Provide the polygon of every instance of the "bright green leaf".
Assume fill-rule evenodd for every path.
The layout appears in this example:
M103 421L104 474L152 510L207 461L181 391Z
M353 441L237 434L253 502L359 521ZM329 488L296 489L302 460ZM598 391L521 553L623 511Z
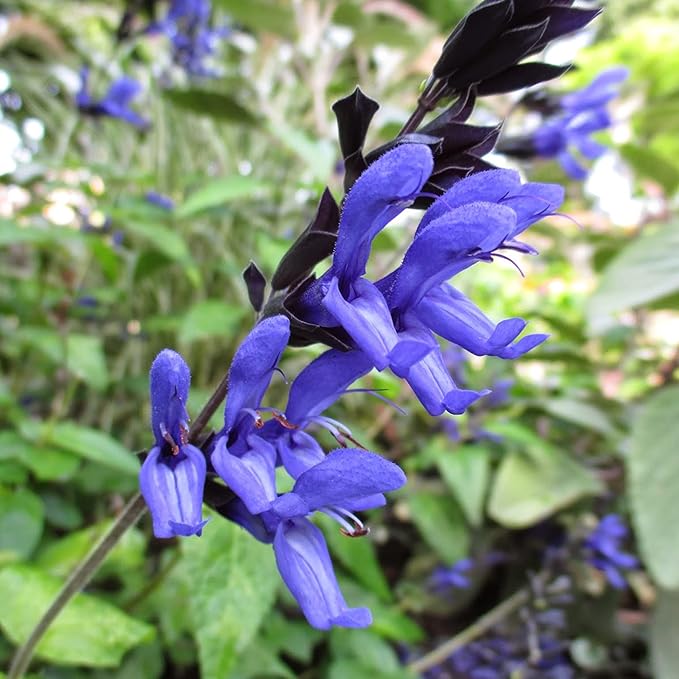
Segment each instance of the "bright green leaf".
M252 197L260 193L267 186L254 178L237 175L230 176L206 181L202 186L190 194L186 200L175 210L177 217L184 218L195 215L205 210L223 205L233 200Z
M69 333L66 339L66 367L73 374L97 390L104 390L108 384L109 380L108 372L101 338L97 336Z
M235 524L217 517L206 526L203 537L183 540L181 544L182 552L181 568L190 588L189 611L194 635L198 645L202 679L224 679L235 666L239 655L252 641L257 631L273 604L276 591L280 581L275 565L272 546L259 543Z
M472 525L477 526L482 522L484 506L490 471L490 455L488 450L479 445L469 445L445 451L438 458L437 463L439 471L445 483L450 489L464 512L466 518Z
M633 423L631 444L627 465L632 515L642 555L654 579L663 587L670 589L679 589L679 525L676 520L677 492L679 485L679 459L677 455L677 443L679 439L679 387L674 386L655 393L647 400Z
M152 639L155 632L151 626L130 617L109 603L87 594L78 594L65 608L47 631L37 648L36 656L53 663L63 665L79 665L93 667L111 667L119 664L123 656L129 649ZM17 644L24 642L41 616L55 597L62 585L60 580L30 565L11 565L0 571L0 624L7 637Z
M139 462L136 457L123 446L105 432L75 424L71 422L61 422L53 425L45 426L42 431L42 444L49 444L73 453L81 457L130 475L137 475L139 471Z
M529 449L524 452L510 452L505 455L495 478L488 504L489 515L499 523L510 528L522 528L531 526L561 509L588 495L594 495L602 491L601 485L590 471L561 451L546 444L540 449Z
M245 312L242 307L219 300L204 300L191 307L182 320L178 333L179 343L189 343L197 340L215 337L233 337Z
M12 493L0 488L0 551L11 551L23 558L28 558L39 542L43 531L44 519L44 509L40 498L27 490L21 489ZM6 605L0 596L0 600Z
M598 288L591 297L587 309L587 317L591 334L601 334L613 325L613 314L631 308L635 308L679 291L679 222L671 222L655 229L649 226L645 228L645 233L628 244L604 271Z
M452 564L467 555L469 544L469 536L462 512L454 499L446 495L438 495L421 491L416 491L408 497L409 506L413 521L417 526L426 542L447 563Z

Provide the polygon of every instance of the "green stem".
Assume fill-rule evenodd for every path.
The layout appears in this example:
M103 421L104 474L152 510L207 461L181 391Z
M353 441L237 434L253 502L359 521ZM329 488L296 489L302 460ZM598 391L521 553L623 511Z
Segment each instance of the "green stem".
M141 494L137 493L128 503L107 532L102 537L85 558L71 574L62 587L60 591L47 610L42 616L26 641L17 651L12 662L6 679L18 679L24 675L31 661L35 648L49 627L72 597L79 592L88 584L110 552L122 536L146 511L146 506Z
M69 601L88 584L110 552L128 529L136 523L147 510L145 502L140 493L136 493L100 540L71 574L54 600L38 622L25 643L20 646L12 660L7 679L19 679L24 676L39 642L49 627ZM215 391L196 418L189 432L189 440L194 443L225 397L228 389L226 374Z
M482 616L478 620L458 634L441 645L408 665L408 669L416 673L421 673L440 664L449 658L452 654L489 630L506 617L510 615L527 603L530 597L528 589L521 589Z

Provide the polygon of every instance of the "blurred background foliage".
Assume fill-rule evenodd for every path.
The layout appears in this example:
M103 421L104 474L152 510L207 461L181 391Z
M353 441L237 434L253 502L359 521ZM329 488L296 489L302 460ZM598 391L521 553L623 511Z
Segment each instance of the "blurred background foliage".
M312 631L278 581L271 551L216 516L200 540L156 541L146 520L126 535L86 592L71 604L39 646L34 676L53 679L202 676L208 679L267 677L394 678L414 676L403 664L442 643L541 573L548 550L569 544L569 573L575 593L564 635L575 676L675 678L679 662L678 385L679 224L673 213L679 181L679 9L674 1L612 1L590 31L550 49L581 67L550 86L558 90L582 86L606 65L624 64L632 70L608 140L616 148L598 161L584 186L567 179L555 163L524 166L530 179L567 182L566 218L550 218L528 234L542 256L521 259L524 279L507 263L476 267L459 278L491 317L524 316L534 331L552 333L549 343L515 363L450 354L450 365L471 385L494 383L509 396L481 403L466 416L435 421L427 417L400 380L376 372L363 380L408 410L405 416L365 394L348 395L334 410L364 444L401 463L410 480L389 508L371 518L371 538L349 541L324 525L348 600L371 605L376 623L368 630ZM0 172L0 667L6 664L64 579L136 487L138 462L132 453L150 444L147 369L161 347L176 348L193 369L190 411L194 416L226 370L235 348L254 321L240 273L252 258L269 275L296 234L307 224L326 183L341 198L340 158L331 104L357 85L382 103L367 146L389 140L407 117L448 31L472 4L467 0L214 0L213 24L231 27L214 56L217 78L192 79L171 63L163 36L142 34L117 42L124 2L22 0L0 4ZM603 514L629 516L635 537L628 546L642 561L621 592L609 589L601 572L589 566L577 547ZM152 123L142 132L116 119L86 117L73 105L83 64L98 95L123 73L141 82L144 92L131 106ZM469 587L439 591L430 586L434 570L473 557ZM378 265L388 271L414 224L406 219L377 239ZM493 97L475 112L476 121L497 122L514 107L510 97ZM319 347L289 351L282 367L292 377ZM176 204L169 211L146 200L147 191L162 192ZM521 130L533 123L517 112L506 125ZM272 392L275 406L285 401L282 379Z

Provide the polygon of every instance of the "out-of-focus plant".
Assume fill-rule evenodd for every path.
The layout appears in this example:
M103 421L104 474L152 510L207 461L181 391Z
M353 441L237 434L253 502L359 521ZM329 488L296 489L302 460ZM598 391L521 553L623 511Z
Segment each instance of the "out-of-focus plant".
M0 47L2 134L7 139L1 207L0 422L0 657L8 664L67 580L54 612L92 576L91 585L62 611L35 649L35 672L61 677L186 674L214 677L303 676L640 677L674 677L677 574L672 499L679 480L674 470L677 270L671 210L677 187L673 98L679 86L670 46L676 19L667 7L617 3L596 25L602 32L561 80L535 86L569 69L546 42L588 23L598 10L537 1L482 1L444 42L440 37L471 8L465 3L231 1L90 3L19 1L8 11ZM594 160L584 191L555 164L500 159L492 150L506 117L500 143L539 128L541 117L522 104L573 99L603 69L619 63L631 71L620 98L606 107L612 129L592 138L620 149ZM143 477L156 534L204 533L180 540L153 540L150 521L124 531L145 509L134 493L140 464L129 451L147 450ZM567 110L557 122L561 142L591 142ZM276 575L274 553L283 579L314 626L373 624L365 629L311 629ZM551 214L561 200L545 182L566 182L569 221ZM403 482L397 463L409 478L387 508L356 516ZM148 397L148 367L164 346L182 352L159 354L163 371ZM287 339L287 320L293 349L281 359L288 386L272 372ZM428 211L422 221L395 214L411 203ZM432 419L413 396L406 381L430 412L468 412ZM480 171L513 162L532 182L507 170ZM517 341L527 318L535 335ZM498 260L510 255L527 277ZM78 72L89 67L88 89L83 91ZM274 548L261 545L226 516ZM86 552L104 536L94 560ZM217 411L230 384L224 416ZM197 512L200 496L213 509ZM189 391L183 359L193 374Z

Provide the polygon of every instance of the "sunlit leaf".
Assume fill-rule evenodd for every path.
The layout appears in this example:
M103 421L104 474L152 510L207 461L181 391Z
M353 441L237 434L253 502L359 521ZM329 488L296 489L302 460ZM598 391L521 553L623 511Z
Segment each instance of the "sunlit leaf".
M150 625L134 619L107 602L87 594L78 594L65 608L52 624L37 647L36 655L55 664L95 667L113 667L119 664L123 656L129 649L152 639L155 632ZM15 643L23 643L62 586L62 581L30 565L12 565L0 570L0 599L4 603L0 608L0 626L7 637Z

